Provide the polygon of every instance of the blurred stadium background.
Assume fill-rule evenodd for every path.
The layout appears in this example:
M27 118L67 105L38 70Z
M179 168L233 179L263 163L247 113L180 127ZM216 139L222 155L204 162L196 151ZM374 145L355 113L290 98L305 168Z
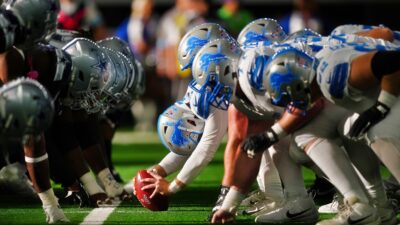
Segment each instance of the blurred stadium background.
M358 23L363 24L383 24L394 29L400 29L400 1L396 0L314 0L318 5L318 11L319 15L326 25L326 33L331 31L335 26L349 23L354 24ZM268 17L278 19L291 11L293 7L293 0L240 0L241 6L253 12L256 17ZM95 0L99 8L105 19L106 23L111 29L123 21L130 13L130 6L131 0ZM161 14L174 4L174 0L154 0L155 6L154 10L157 14ZM210 15L221 5L222 0L211 0L211 10Z

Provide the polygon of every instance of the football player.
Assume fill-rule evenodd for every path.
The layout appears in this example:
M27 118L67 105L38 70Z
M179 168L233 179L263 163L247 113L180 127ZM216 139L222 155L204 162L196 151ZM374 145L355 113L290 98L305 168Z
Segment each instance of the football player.
M378 122L384 118L389 109L388 105L396 105L392 102L386 102L386 97L391 96L386 93L387 89L392 91L397 89L391 89L391 85L385 86L387 79L396 79L396 75L392 76L386 76L382 75L379 89L379 79L374 80L376 74L381 73L380 67L376 70L376 64L380 54L393 54L388 58L395 57L399 48L381 40L372 40L349 36L351 41L346 44L343 43L325 48L318 53L316 57L319 61L316 80L323 95L329 100L337 105L342 106L357 112L363 112L365 109L364 118L360 117L350 129L350 136L356 137L361 133L366 132L373 124ZM376 127L372 126L371 131L380 130L379 135L368 132L367 136L371 147L394 175L397 171L392 164L398 158L396 144L386 144L395 142L394 132L388 132L389 126L378 123ZM321 222L321 224L328 224L335 223L346 224L348 219L363 218L364 221L378 221L379 217L376 216L373 208L362 205L369 201L365 196L352 197L349 193L355 190L354 181L351 185L353 190L345 191L346 186L342 181L341 185L335 185L344 196L345 202L349 207L353 208L353 213L349 215L342 214L330 221ZM303 146L308 149L307 153L316 163L321 162L321 156L313 153L318 145L324 144L325 153L329 149L326 141L322 142L317 139L311 139L309 145L300 143L308 139L300 140L305 135L309 134L311 127L316 127L315 123L314 125L309 125L300 131L296 141L299 146ZM278 95L279 90L275 89L281 84L279 80L276 86L269 86L270 90L276 90L276 93L270 92L276 104L280 104L278 100L282 96L281 101L297 102L302 104L309 101L303 97L296 99L292 97L293 92L289 94ZM379 97L375 92L375 97L370 97L368 91L361 94L364 88L374 84L384 97ZM383 219L382 215L379 215L384 223L392 224L397 222L393 216ZM329 178L328 173L333 172L332 177L338 175L338 170L332 170L332 168L328 168L324 171ZM393 66L391 71L384 71L383 74L390 73L396 73L397 69ZM340 66L347 66L353 70L338 70ZM370 102L379 98L377 105L371 106ZM341 35L340 37L332 36L333 41L344 37ZM336 82L345 77L347 78L342 81L343 86ZM363 69L361 65L368 65L369 70ZM297 97L304 95L304 91L299 91L302 93L297 93ZM296 57L300 57L301 53L295 51ZM380 154L381 149L385 149L385 154ZM380 110L383 106L383 111L374 111L378 107ZM377 204L379 208L379 203L385 204L385 199ZM353 83L352 79L356 80L361 83ZM377 53L377 49L383 49L385 50ZM331 179L332 183L340 179ZM338 53L342 53L341 57L337 57ZM381 143L380 147L377 147L376 143ZM390 161L386 157L388 156L392 156ZM272 82L270 77L267 82ZM311 83L312 79L305 82ZM389 120L389 121L392 125L394 121ZM334 163L340 164L341 160ZM300 72L294 73L298 76ZM365 79L370 77L370 81ZM331 109L329 113L335 111ZM340 114L337 110L335 114ZM357 61L362 59L366 61ZM375 54L378 58L374 58ZM371 111L375 113L371 115ZM310 71L310 74L315 71ZM281 73L277 72L276 75Z
M35 189L41 199L48 223L65 222L69 221L65 216L63 212L58 205L58 201L51 187L49 179L48 157L44 145L43 131L50 124L53 113L53 106L47 91L35 81L25 80L18 80L3 86L2 101L5 107L2 116L4 129L19 130L19 132L13 134L22 139L24 148L26 166L32 180ZM59 8L59 1L6 1L1 5L0 22L0 37L1 66L0 77L2 84L7 83L17 76L22 76L26 73L19 68L13 67L9 68L6 61L18 54L13 50L15 45L20 49L28 49L32 47L50 33L55 31L56 19ZM15 64L21 63L21 61L15 60ZM23 108L30 106L27 110Z
M241 52L237 45L225 39L217 39L204 45L197 54L194 60L194 65L203 65L204 72L208 74L214 74L213 78L209 80L197 81L192 81L184 98L180 107L184 107L186 111L190 111L198 118L204 120L204 130L201 137L196 144L194 149L189 149L193 151L189 156L177 156L176 153L169 153L154 169L158 174L154 174L155 178L148 178L143 181L150 182L142 189L156 188L153 194L158 193L168 195L177 192L192 181L212 159L227 129L227 120L226 111L229 105L229 101L234 89L234 73L236 64ZM170 184L162 177L180 168L183 167L175 179ZM165 136L171 133L166 124L159 124L159 131L161 136ZM171 138L166 137L166 144L169 149ZM220 71L225 71L225 76L218 76ZM170 159L180 158L180 160L171 163ZM182 132L175 128L177 134ZM194 75L198 70L193 68ZM178 134L176 141L180 141ZM168 114L168 109L163 115Z
M276 138L279 137L279 134L282 134L282 130L280 130L279 132L278 130L278 135L275 134L277 132L275 131L271 133L273 135L269 136L266 135L269 132L263 134L265 135L264 138L266 139L258 139L258 141L263 141L261 142L266 143L270 140L275 140L276 142ZM291 101L301 105L304 103L300 101L296 101L295 97L297 97L301 96L296 91L301 89L303 87L297 87L297 90L294 85L293 88L291 86L290 92L294 97L295 95L294 99L290 99ZM218 218L217 217L215 222L220 222L225 219L225 220L228 219L221 214L219 215L222 216ZM244 145L244 148L252 150L252 147L255 147L253 146L250 147L246 145L250 143L248 142L247 141ZM290 108L289 111L293 113L296 113L296 110L293 110L293 108ZM301 65L303 65L305 62L306 64L308 63L304 61L300 61ZM265 145L263 145L262 143L259 147L263 146L262 147L263 150ZM393 217L391 217L390 219L391 221L389 222L393 222ZM253 139L253 141L257 139L253 137L254 138L250 138L249 140ZM293 63L298 64L295 59ZM281 100L285 100L285 96L281 98L283 99ZM232 198L236 201L238 201L238 199ZM250 145L254 144L255 143L251 143ZM286 118L284 114L284 117L282 118ZM287 117L286 117L287 120L289 118ZM289 113L285 113L286 115ZM245 165L249 165L248 163ZM373 215L370 217L374 217ZM269 90L268 88L265 89ZM267 68L266 71L268 71ZM294 127L290 128L293 129L293 128ZM366 198L363 199L366 200ZM238 196L240 195L235 195ZM298 114L297 116L299 116ZM288 128L287 126L286 128ZM260 148L259 150L261 150ZM251 150L250 152L252 152ZM321 157L323 157L322 155ZM337 178L336 180L338 180ZM361 187L360 189L362 189ZM223 213L222 211L221 213ZM281 120L282 122L282 119ZM328 176L329 178L329 175Z

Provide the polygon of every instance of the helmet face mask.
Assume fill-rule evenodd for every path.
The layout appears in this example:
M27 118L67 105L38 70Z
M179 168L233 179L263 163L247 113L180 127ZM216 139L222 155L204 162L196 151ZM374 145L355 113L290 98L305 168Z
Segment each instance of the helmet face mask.
M297 49L289 48L278 52L269 59L267 70L267 78L264 83L272 99L272 103L277 106L288 107L292 106L304 110L308 109L311 103L311 98L310 85L315 75L314 66L314 59L305 53Z
M101 46L112 50L116 52L122 59L124 65L127 72L127 81L123 91L122 90L118 105L122 105L123 108L129 105L140 96L144 94L145 88L145 76L143 68L141 64L134 56L128 44L128 43L117 37L112 37L96 42Z
M194 79L194 84L201 86L197 89L196 86L192 85L195 90L200 93L201 96L207 96L206 100L207 100L209 104L217 108L225 110L227 109L231 98L236 86L237 68L237 63L239 59L241 52L236 43L231 43L224 39L218 39L207 44L199 51L195 58L193 63L192 72Z
M233 90L230 86L226 86L221 83L217 81L216 74L211 74L207 77L207 81L202 85L198 85L194 80L188 85L194 90L195 94L190 100L191 106L196 113L200 118L207 119L210 112L210 105L218 109L227 110L229 106L231 98L233 94Z
M82 109L86 110L89 113L94 113L103 109L105 100L102 96L102 89L110 78L111 75L115 74L115 69L111 62L111 60L104 50L95 43L85 38L76 38L63 47L63 50L67 52L71 56L71 60L73 65L72 73L72 77L69 89L69 98L71 99L66 105L75 110Z
M169 149L170 151L180 155L190 155L196 147L200 140L202 136L204 129L204 121L196 117L188 108L184 106L184 103L177 102L162 113L159 118L157 126L158 128L158 133L161 140L165 147Z

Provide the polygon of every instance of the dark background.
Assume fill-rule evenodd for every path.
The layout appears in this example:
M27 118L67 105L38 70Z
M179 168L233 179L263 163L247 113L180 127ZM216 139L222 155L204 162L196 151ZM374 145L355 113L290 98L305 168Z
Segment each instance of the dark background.
M344 24L366 24L377 25L382 24L396 30L400 30L400 0L341 0L316 0L318 7L318 14L324 24L325 29L325 34L329 33L334 27ZM278 19L291 11L293 7L291 0L241 0L242 8L249 10L254 14L256 18L263 17ZM107 26L111 29L115 28L118 24L122 22L124 18L128 17L130 13L130 0L96 0L99 9L103 15ZM155 13L160 15L174 4L174 0L155 0ZM220 1L211 1L210 16L212 17L216 9L221 5Z

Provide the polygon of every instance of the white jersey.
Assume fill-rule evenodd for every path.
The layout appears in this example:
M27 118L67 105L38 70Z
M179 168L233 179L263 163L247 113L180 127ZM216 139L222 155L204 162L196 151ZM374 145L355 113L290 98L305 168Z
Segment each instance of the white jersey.
M334 103L356 112L361 112L372 106L374 104L379 93L379 87L365 91L357 90L348 85L348 78L351 67L351 63L353 59L368 52L383 50L395 50L399 51L400 47L384 40L380 39L376 39L354 35L341 35L330 37L332 45L324 46L322 50L318 52L315 56L319 63L317 69L317 81L324 96L330 101Z
M337 27L333 30L332 31L330 35L349 34L354 34L360 32L364 32L377 28L382 28L383 26L362 25L358 24L344 24L346 25L341 25Z
M176 178L186 184L188 184L199 175L199 174L208 164L213 158L227 130L228 124L228 112L214 107L210 106L211 110L209 115L205 121L204 131L198 144L189 157L183 157L173 153L170 153L158 164L165 169L168 174L180 169L173 165L175 158L181 167L183 166ZM191 98L195 97L198 93L189 86L184 98L182 105L186 108L193 111L190 107L190 102Z

